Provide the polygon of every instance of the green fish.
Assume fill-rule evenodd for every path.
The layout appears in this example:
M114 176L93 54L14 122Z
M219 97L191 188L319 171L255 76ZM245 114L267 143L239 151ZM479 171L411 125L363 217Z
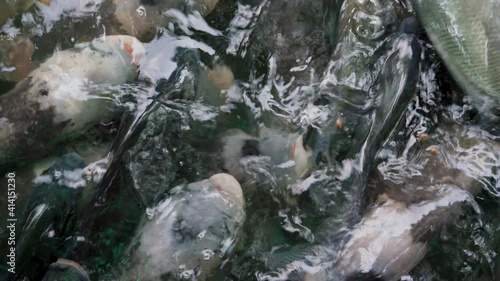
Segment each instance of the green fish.
M486 97L496 102L500 101L500 81L497 76L500 69L500 22L498 18L500 14L500 1L492 0L475 1L459 0L415 0L414 2L420 19L427 32L429 37L457 82L469 94L479 98Z

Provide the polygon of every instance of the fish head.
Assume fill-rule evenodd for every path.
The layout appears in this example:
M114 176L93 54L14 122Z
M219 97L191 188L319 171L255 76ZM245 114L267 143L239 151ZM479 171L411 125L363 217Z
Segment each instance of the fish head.
M242 157L260 155L260 152L258 147L259 143L258 139L251 136L238 129L231 129L226 132L220 141L220 145L222 148L221 154L224 164L224 169L230 174L237 178L237 180L242 180L244 177L244 169L240 161Z
M122 35L113 35L111 36L104 36L93 40L90 45L93 50L99 51L105 53L110 53L119 55L121 57L132 64L138 68L143 62L146 56L146 51L144 45L136 38L132 36Z
M209 178L209 182L213 184L216 190L223 194L228 196L237 205L242 208L244 207L244 199L242 190L241 186L237 180L232 176L226 173L221 173L213 175Z

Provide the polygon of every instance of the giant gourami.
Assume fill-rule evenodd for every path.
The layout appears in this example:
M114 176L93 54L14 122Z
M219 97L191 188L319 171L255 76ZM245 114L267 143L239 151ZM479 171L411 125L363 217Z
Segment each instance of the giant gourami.
M500 68L500 22L497 18L500 14L500 1L496 0L471 1L465 0L415 0L414 2L421 21L430 39L444 61L449 70L455 79L466 92L476 98L488 97L496 101L500 101L500 80L498 76Z

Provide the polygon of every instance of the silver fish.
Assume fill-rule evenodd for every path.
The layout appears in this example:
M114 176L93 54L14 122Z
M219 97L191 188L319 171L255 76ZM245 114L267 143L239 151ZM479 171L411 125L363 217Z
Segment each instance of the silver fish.
M210 272L222 263L222 258L232 250L245 216L244 211L245 202L240 184L231 176L227 174L216 174L206 180L178 187L176 193L158 204L153 213L153 217L146 220L138 232L133 245L131 265L118 280L159 280L168 275L168 280L190 279L203 280L210 280Z

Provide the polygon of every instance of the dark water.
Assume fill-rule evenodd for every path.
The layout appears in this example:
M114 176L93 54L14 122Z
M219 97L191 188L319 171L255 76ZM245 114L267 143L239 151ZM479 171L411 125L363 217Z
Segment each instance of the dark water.
M388 280L500 280L499 171L500 151L498 142L480 122L482 114L454 82L418 21L409 1L269 1L263 0L219 1L210 13L211 0L198 7L199 1L142 1L132 5L127 23L120 22L113 1L52 1L49 6L40 3L10 16L0 31L1 45L0 99L34 68L57 51L71 48L78 42L86 42L103 35L118 34L134 35L144 43L147 54L140 67L139 78L120 87L112 99L120 114L64 137L56 145L25 161L2 160L1 173L16 172L17 276L8 272L7 260L1 264L1 280L42 280L49 265L60 257L78 262L93 280L135 280L133 269L143 265L147 272L159 272L154 278L144 274L143 280L330 280L375 280L377 273ZM144 227L162 216L166 203L189 183L196 183L222 172L233 174L242 186L245 201L244 218L236 220L229 209L206 208L194 198L175 214L188 214L173 225L181 237L158 236L158 246L169 241L197 241L188 222L212 218L222 213L227 229L215 254L206 256L181 243L172 243L209 269L177 263L168 252L156 257L176 270L156 270L148 259L137 254ZM7 254L7 197L7 177L1 180L0 234L2 261ZM406 257L403 242L390 239L405 231L428 252ZM397 261L407 260L400 268L376 257L392 242ZM246 138L240 152L227 139ZM16 57L14 73L6 64ZM48 136L59 137L59 131L47 131ZM349 256L350 247L361 254ZM127 30L129 22L135 22L135 29ZM228 159L232 149L238 157ZM390 209L378 217L375 212Z

